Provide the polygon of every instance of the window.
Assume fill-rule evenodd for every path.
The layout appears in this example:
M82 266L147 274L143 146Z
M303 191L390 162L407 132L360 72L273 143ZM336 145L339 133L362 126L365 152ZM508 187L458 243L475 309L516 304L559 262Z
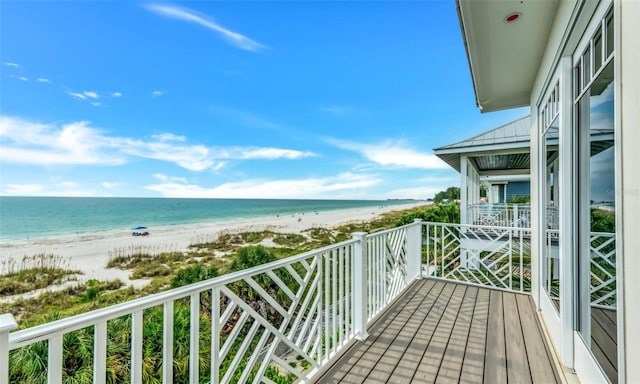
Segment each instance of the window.
M599 23L587 44L574 63L574 125L573 130L576 149L573 168L577 176L574 194L577 205L575 220L578 224L576 250L578 312L576 318L576 329L611 382L617 383L617 312L616 283L615 204L615 175L614 156L615 152L614 129L614 63L612 10Z
M541 169L544 169L544 175L541 181L543 193L541 197L542 204L545 208L544 229L542 236L545 242L542 251L542 281L544 289L559 313L560 307L560 292L559 243L560 239L559 222L559 204L560 200L559 179L559 130L560 112L559 103L560 99L559 88L559 82L556 82L542 107L541 114L542 129L541 138Z

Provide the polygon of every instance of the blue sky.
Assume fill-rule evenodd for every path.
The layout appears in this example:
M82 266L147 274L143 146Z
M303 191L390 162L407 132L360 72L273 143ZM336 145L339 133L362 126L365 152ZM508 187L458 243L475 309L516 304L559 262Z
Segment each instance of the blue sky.
M526 108L481 115L476 106L454 1L392 2L333 1L329 2L191 2L169 3L115 1L59 2L2 1L0 9L0 195L283 198L354 198L358 199L425 198L460 181L457 173L434 156L433 148L459 141L527 114Z

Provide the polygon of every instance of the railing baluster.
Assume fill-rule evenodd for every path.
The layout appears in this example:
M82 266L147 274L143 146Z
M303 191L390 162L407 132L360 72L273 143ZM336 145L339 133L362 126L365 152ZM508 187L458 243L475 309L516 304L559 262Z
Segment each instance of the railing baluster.
M341 247L338 252L339 256L339 265L338 269L339 273L338 277L339 285L339 290L338 294L339 298L339 322L338 326L339 332L339 345L343 347L345 340L345 314L344 310L345 298L345 287L346 281L344 271L345 267L344 260L344 248Z
M213 288L211 291L212 298L211 299L212 301L211 308L212 306L211 321L211 384L219 384L220 366L220 357L219 353L220 345L220 327L219 323L221 310L220 305L220 288Z
M162 367L163 384L171 384L173 381L173 355L174 333L174 304L173 300L163 303L163 352L162 356L163 360Z
M331 254L332 254L332 276L331 274L332 287L331 292L332 290L332 320L331 335L333 339L333 345L332 352L336 352L339 340L339 333L337 327L338 322L337 320L338 294L337 290L338 278L337 270L338 256L338 250L334 250Z
M93 383L96 384L106 384L106 369L107 347L107 325L106 321L98 322L94 327L94 350Z
M50 338L48 342L48 384L62 384L63 355L63 335L57 335Z
M323 294L322 296L323 288L323 268L322 270L323 262L323 257L321 253L317 257L318 261L317 266L317 272L318 276L317 285L317 296L318 300L317 321L318 324L317 331L318 348L316 349L317 357L317 362L321 365L323 358L324 354L323 347L323 335L322 331L323 329L322 325L323 317Z
M509 252L508 265L509 289L513 290L513 238L513 234L510 230L508 236L509 234L508 251Z
M131 317L132 324L131 347L131 377L130 379L132 384L142 384L142 379L143 351L142 347L143 333L143 310L132 313L132 319Z
M353 321L354 321L351 310L352 297L353 291L352 286L353 288L354 281L351 274L351 268L354 252L354 245L349 245L347 249L347 253L345 259L345 281L349 280L345 284L345 295L346 299L345 306L345 318L347 319L345 332L349 340L353 334Z
M190 343L189 368L190 384L197 384L199 381L199 331L200 323L199 325L200 305L200 293L195 293L190 295Z
M366 278L367 274L367 252L366 233L358 232L352 234L353 238L358 241L354 245L353 269L354 291L353 309L354 315L354 325L355 337L359 340L364 341L368 337L367 326L368 313L367 312L368 295Z
M380 288L381 292L379 305L375 313L379 313L382 307L386 305L388 298L388 290L387 265L388 252L387 248L389 245L388 234L379 237L379 247L377 257L379 258L380 268L379 275L382 280L382 283Z
M519 249L520 271L520 279L519 290L520 292L524 292L524 260L524 252L523 248L524 248L523 236L524 230L519 230L519 245L520 251Z
M330 281L331 277L330 272L330 252L326 252L322 257L327 258L324 261L325 269L325 273L323 281L324 283L324 297L325 301L324 310L324 321L325 359L328 360L330 356L330 352L331 348L330 339L331 336L330 331L329 315L330 311Z

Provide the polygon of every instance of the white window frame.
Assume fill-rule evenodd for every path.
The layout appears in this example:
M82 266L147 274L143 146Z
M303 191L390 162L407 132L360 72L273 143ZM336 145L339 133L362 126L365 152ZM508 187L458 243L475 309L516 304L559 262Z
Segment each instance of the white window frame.
M595 359L589 347L584 341L583 336L574 329L573 334L574 366L580 380L586 382L597 382L608 383L609 381L599 364ZM599 4L574 51L571 61L571 76L574 67L579 63L588 45L590 45L595 33L610 10L613 0L604 0ZM623 311L622 302L622 281L617 282L617 297L618 303L617 307L618 359L617 366L619 383L624 383L624 348L622 328ZM603 70L608 64L610 60L615 60L619 45L619 9L614 6L614 52L611 58L607 58L597 70ZM620 215L618 204L616 204L616 236L617 270L620 271L622 256L619 252L622 243L620 227L618 222ZM618 146L620 132L618 100L615 104L614 131L614 145ZM577 193L580 193L579 184L576 184L575 190L571 191L571 204L576 208L571 217L575 219L578 210L583 208L579 206ZM614 80L615 96L617 101L619 89L619 68L616 60L614 64ZM618 150L616 150L615 160L616 176L615 186L618 191L621 183ZM575 166L571 170L574 183L580 183L579 178L585 178ZM592 51L590 55L590 61L591 81L597 77L593 64L594 56ZM572 296L577 297L581 292L574 281L570 287L574 294ZM574 100L578 98L571 89L570 105L573 110ZM571 263L575 265L578 257L573 257ZM584 93L584 89L589 87L581 86L580 94ZM576 231L572 237L576 239L578 234ZM585 73L581 73L581 83ZM580 245L576 244L576 253ZM605 38L603 35L603 51ZM569 126L573 129L573 125Z

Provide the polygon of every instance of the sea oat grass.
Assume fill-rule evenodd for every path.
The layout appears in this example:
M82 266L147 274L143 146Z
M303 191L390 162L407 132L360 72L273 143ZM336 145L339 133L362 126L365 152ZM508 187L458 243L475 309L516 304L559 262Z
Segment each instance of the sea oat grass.
M19 262L12 258L4 259L0 264L0 296L9 296L24 293L74 280L76 275L82 272L68 268L69 261L60 256L51 254L41 253L29 256L25 255Z

